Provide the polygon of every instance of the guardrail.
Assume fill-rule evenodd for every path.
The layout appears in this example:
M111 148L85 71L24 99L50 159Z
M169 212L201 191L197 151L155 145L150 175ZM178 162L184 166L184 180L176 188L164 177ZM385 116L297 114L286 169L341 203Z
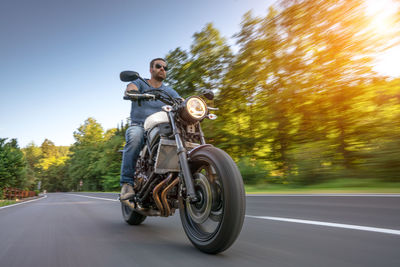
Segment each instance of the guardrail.
M3 189L3 198L11 200L12 199L19 199L36 196L36 193L33 191L22 190L17 188L14 188L8 187Z

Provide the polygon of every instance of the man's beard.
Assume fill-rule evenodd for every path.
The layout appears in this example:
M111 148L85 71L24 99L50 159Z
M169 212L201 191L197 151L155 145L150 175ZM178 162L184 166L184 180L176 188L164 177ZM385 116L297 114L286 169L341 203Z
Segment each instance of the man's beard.
M165 78L159 75L155 75L154 79L160 82L162 82Z

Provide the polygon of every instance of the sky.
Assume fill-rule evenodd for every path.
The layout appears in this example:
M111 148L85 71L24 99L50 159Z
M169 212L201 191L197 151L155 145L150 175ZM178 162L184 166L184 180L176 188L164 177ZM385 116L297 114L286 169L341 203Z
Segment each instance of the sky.
M151 1L129 0L65 0L2 0L0 6L0 138L17 138L20 147L25 147L31 140L38 146L47 138L59 146L65 146L74 143L73 132L89 117L95 118L106 130L115 127L129 116L130 103L121 99L127 85L119 80L119 73L124 70L135 70L145 77L149 76L149 63L151 59L164 56L170 51L178 47L189 49L193 34L202 30L206 23L212 22L232 46L235 40L231 36L239 31L243 14L251 9L254 15L265 16L269 7L276 0L205 0L199 1L177 0L155 0ZM391 56L386 60L393 60Z

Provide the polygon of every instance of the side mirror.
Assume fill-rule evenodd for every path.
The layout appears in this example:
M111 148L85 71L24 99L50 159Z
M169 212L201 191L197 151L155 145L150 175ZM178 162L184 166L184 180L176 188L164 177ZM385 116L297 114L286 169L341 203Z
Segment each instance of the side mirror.
M212 90L208 89L204 89L203 91L202 89L202 95L209 100L213 100L214 96L214 94Z
M139 78L140 77L139 73L138 73L134 71L124 71L120 73L120 80L124 82L128 82L133 81Z

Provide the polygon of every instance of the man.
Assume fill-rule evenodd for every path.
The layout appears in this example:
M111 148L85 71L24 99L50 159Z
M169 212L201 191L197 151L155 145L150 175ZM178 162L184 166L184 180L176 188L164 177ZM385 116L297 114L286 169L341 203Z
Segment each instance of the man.
M134 189L134 182L135 166L140 152L144 144L144 129L143 127L145 119L152 114L162 110L161 107L166 104L158 100L156 101L143 101L140 107L136 101L132 101L130 117L131 119L131 125L126 132L126 144L123 151L123 157L121 167L121 173L120 184L122 185L121 194L121 200L125 200L130 198L135 194ZM142 93L150 89L160 89L165 91L175 98L180 98L179 94L171 88L163 84L163 81L166 77L166 73L168 69L166 61L161 58L155 58L150 63L150 68L151 78L147 81L150 86L138 79L129 84L126 89L125 93L135 91Z

